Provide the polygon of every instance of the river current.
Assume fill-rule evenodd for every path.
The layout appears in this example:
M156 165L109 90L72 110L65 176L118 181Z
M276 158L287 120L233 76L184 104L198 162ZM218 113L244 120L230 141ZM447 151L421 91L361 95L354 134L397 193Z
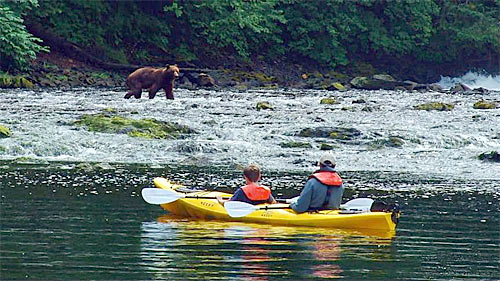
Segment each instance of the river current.
M123 90L87 89L67 90L15 90L3 91L0 97L0 123L12 128L13 137L0 140L0 155L2 159L13 159L22 156L51 161L130 163L142 163L154 165L194 163L200 165L244 165L250 162L258 163L266 170L310 170L321 154L321 143L332 145L339 171L379 171L402 172L460 178L494 179L499 177L500 168L497 164L480 161L477 156L482 153L500 150L500 109L486 110L473 109L473 104L481 99L500 101L500 92L491 92L486 95L455 95L432 92L420 93L352 90L348 92L268 90L238 92L176 89L174 102L160 97L153 99L123 100ZM102 112L105 108L113 108L121 115L131 118L152 118L179 123L195 130L196 134L180 140L146 140L125 135L89 132L70 124L82 115ZM350 129L358 130L361 134L351 141L296 136L302 129L319 127ZM453 111L428 111L414 110L412 106L435 101L455 104ZM282 148L289 142L309 143L310 148ZM274 109L257 111L256 104L266 100ZM320 99L333 96L339 103L331 105L320 104ZM403 142L394 147L386 140L394 136Z
M484 110L473 109L473 104L479 100L500 101L500 91L491 91L487 94L414 93L390 91L358 91L336 92L305 90L260 90L244 91L175 89L175 101L166 100L160 93L155 99L123 100L124 89L2 90L0 94L0 123L12 129L13 137L0 139L0 280L328 280L340 278L350 280L496 280L500 274L500 169L499 163L481 161L476 157L482 153L500 150L500 109ZM242 184L240 166L254 161L263 168L263 183L271 187L277 197L289 197L297 195L322 152L319 147L324 143L331 145L338 169L345 182L345 200L365 196L399 203L402 207L402 217L395 234L386 235L343 230L272 226L211 221L200 221L169 216L158 206L146 204L140 196L140 189L151 185L153 177L164 176L194 188L211 190L232 191ZM151 118L179 123L195 130L195 134L176 140L154 140L135 138L122 134L93 133L72 124L83 114L99 113L110 108L129 118ZM352 140L301 137L297 134L304 128L353 128L361 133ZM433 101L455 104L453 111L415 111L412 106ZM256 103L266 100L274 109L257 111ZM329 105L319 103L325 97L335 98L339 103ZM311 147L286 147L291 142L306 143ZM394 136L403 141L396 146L387 140ZM81 164L88 161L93 169Z

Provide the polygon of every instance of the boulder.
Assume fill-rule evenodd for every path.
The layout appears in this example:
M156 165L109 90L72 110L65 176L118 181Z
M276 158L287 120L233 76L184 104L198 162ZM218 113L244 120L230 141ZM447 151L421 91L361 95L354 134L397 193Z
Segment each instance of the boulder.
M478 156L479 159L484 161L495 162L500 162L500 154L496 151L492 151L488 153L483 153Z
M323 98L320 100L320 104L338 104L339 102L335 100L337 99L333 98Z
M319 127L317 128L306 128L301 130L297 135L303 137L329 138L341 140L351 140L360 136L361 136L361 132L354 128L333 128Z
M283 148L310 148L312 147L310 143L306 142L288 142L284 143L280 143L279 145Z
M11 137L12 135L12 134L9 128L2 125L0 125L0 138L4 138Z
M263 101L262 102L258 102L256 106L256 109L260 111L261 110L271 110L273 109L269 102Z
M450 90L451 93L461 93L469 91L471 91L471 88L470 88L464 84L460 83L456 83Z
M428 111L432 110L445 111L450 111L454 109L454 105L453 104L438 102L430 102L432 103L427 103L414 106L414 109L419 110L424 110Z
M404 82L398 81L391 76L384 74L378 74L371 77L356 77L351 80L350 83L354 88L370 90L386 89L387 90L394 90L399 87L405 87L409 85Z
M336 146L332 144L325 143L321 143L320 148L320 150L332 150L337 147L338 146Z
M80 120L77 120L74 124L85 127L88 131L105 133L126 134L132 137L138 137L152 139L167 139L180 138L187 134L195 133L194 130L185 126L170 122L153 119L132 119L106 113L108 114L103 114L83 115Z
M482 100L478 101L479 102L474 103L473 108L476 109L495 109L497 106L498 105L494 102L490 102Z
M332 91L345 91L347 90L345 86L338 82L333 82L335 83L331 83L326 89Z
M202 87L212 87L216 86L216 83L214 78L209 75L205 73L200 73L198 77L198 85Z

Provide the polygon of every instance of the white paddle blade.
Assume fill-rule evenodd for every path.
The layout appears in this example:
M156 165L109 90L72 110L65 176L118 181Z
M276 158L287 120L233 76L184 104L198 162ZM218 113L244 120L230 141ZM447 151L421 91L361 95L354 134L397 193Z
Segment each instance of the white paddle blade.
M243 217L259 209L259 207L257 207L251 204L239 201L225 201L224 206L229 216L237 218L238 217Z
M165 204L173 202L179 199L184 197L184 195L176 192L172 190L168 190L156 188L144 188L141 192L143 198L147 203L152 204Z
M374 200L369 198L357 198L352 200L351 200L340 206L342 210L354 211L369 212Z

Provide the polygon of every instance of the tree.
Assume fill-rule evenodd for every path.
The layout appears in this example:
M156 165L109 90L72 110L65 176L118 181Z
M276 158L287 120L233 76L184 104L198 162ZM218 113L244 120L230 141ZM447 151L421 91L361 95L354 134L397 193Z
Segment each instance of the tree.
M37 0L19 0L21 1L5 2L0 7L0 68L3 70L23 70L28 68L30 60L36 58L36 54L41 51L48 51L48 48L37 44L43 41L42 40L33 36L27 31L22 17L25 12L38 5Z

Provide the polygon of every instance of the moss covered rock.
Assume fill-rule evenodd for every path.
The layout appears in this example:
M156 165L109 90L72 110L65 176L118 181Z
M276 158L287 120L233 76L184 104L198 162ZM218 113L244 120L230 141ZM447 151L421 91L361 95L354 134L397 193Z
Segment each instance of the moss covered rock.
M7 73L0 73L0 88L32 88L34 87L33 83L26 78L26 77L18 75L17 76L13 76Z
M282 143L279 145L283 148L310 148L312 147L310 143L304 142L285 142L287 143Z
M9 128L2 125L0 125L0 138L4 138L11 137L12 135L12 134Z
M258 102L256 106L256 109L259 110L272 110L273 108L270 104L269 102L263 101L262 102Z
M319 137L336 139L341 140L351 140L361 136L361 132L354 128L333 128L335 129L329 128L320 127L315 129L308 128L301 130L298 134L298 136L307 137Z
M400 137L394 136L392 136L386 139L376 140L371 143L370 146L373 149L379 149L385 147L401 148L404 144L405 143L403 139Z
M320 150L332 150L336 148L338 148L338 147L332 144L325 143L321 143L320 148Z
M453 104L438 102L430 102L432 103L427 103L414 106L414 109L419 110L425 110L429 111L431 110L446 111L450 111L454 109L454 105Z
M139 120L126 118L121 116L112 116L101 114L96 114L92 115L83 115L80 120L75 122L76 125L83 126L89 131L96 132L122 134L126 134L132 137L138 137L152 139L165 139L180 138L182 135L187 134L194 133L195 131L185 126L179 125L171 122L159 121L155 119L141 119Z
M490 102L482 100L478 101L479 102L474 103L473 108L476 109L495 109L497 106L498 105L494 102Z
M339 102L334 98L323 98L320 100L320 104L338 104Z

